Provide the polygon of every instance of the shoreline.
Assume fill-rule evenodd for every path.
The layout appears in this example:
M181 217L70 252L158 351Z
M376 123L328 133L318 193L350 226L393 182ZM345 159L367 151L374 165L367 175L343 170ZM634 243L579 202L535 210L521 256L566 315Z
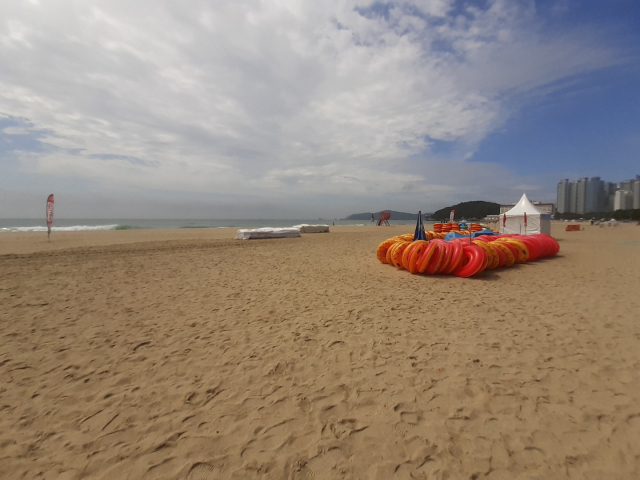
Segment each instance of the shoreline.
M150 228L142 228L115 230L52 232L50 242L47 238L46 232L4 232L0 234L0 255L25 254L72 249L146 242L181 241L210 241L235 240L235 234L239 227L204 227L202 228L172 228L168 229ZM374 225L352 226L330 226L331 233L359 232L369 234L373 233L381 241L395 235L414 232L414 225L404 225L379 226ZM634 233L640 233L640 228L633 223L621 223L616 227L602 227L602 230L620 232L626 242L636 240ZM560 241L565 238L570 238L580 232L565 232L563 227L569 223L562 221L552 221L552 235ZM601 227L584 223L582 232L595 231ZM309 235L328 235L324 234L303 234L303 238ZM260 240L248 240L254 242Z
M0 255L22 254L94 247L102 247L134 243L174 241L218 241L227 240L236 242L235 235L238 228L234 227L217 227L213 228L142 229L89 231L53 232L49 243L46 232L8 232L0 235ZM303 236L312 235L329 235L333 233L381 231L382 227L389 232L389 237L402 233L406 233L413 230L410 225L393 225L389 227L366 226L330 226L331 232L320 234L303 234ZM260 240L246 240L252 242L260 242Z

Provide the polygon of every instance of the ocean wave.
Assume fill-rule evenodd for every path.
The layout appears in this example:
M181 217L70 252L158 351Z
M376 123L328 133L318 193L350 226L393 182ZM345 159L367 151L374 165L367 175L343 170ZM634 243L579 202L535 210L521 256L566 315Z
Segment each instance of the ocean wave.
M120 226L113 224L115 225L101 225L93 226L81 225L65 227L52 227L53 232L91 231L116 230ZM0 232L47 232L47 227L39 226L30 226L28 227L10 227L0 228Z

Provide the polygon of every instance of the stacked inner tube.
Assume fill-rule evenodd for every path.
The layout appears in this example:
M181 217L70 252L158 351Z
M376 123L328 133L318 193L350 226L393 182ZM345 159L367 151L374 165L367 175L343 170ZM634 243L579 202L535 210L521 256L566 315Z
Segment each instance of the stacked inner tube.
M458 238L447 242L442 239L445 233L426 232L430 241L418 240L413 242L413 234L400 235L384 241L377 247L377 257L380 262L392 265L399 269L405 269L414 274L452 274L459 277L467 278L478 274L485 270L492 270L497 268L510 267L516 264L529 262L537 259L555 256L559 250L559 243L548 234L540 234L527 236L512 234L494 236L484 235L476 237L469 243L469 238Z
M433 231L436 233L455 231L456 232L464 232L465 230L460 229L459 223L433 223ZM470 223L470 230L474 233L483 229L482 225L477 223Z

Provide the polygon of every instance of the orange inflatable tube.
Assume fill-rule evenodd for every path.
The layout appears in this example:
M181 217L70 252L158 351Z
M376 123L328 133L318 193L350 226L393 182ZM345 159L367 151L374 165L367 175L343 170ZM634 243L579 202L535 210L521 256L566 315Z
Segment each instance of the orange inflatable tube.
M526 263L529 259L530 256L528 248L524 242L520 240L514 239L509 239L504 242L515 246L517 250L518 256L516 263Z
M377 249L376 254L379 261L386 264L387 262L386 257L388 249L397 241L394 239L389 239L384 241L377 247Z
M498 263L496 267L494 268L500 268L504 266L506 261L506 259L504 253L492 243L490 245L489 243L489 248L493 249L494 254L498 257Z
M420 250L421 246L423 248L429 243L423 240L422 240L418 240L411 243L404 251L402 259L402 264L405 269L410 270L410 260L412 256L416 250Z
M395 248L392 254L392 263L395 267L399 269L403 269L402 260L403 252L407 249L410 244L409 242L402 242L399 246Z
M401 241L397 241L395 244L390 247L387 253L387 263L391 265L395 266L393 258L395 252L400 246L408 244L407 242Z
M503 265L509 267L514 264L516 259L512 250L506 246L501 242L491 242L491 246L500 250L504 256L505 260Z
M393 250L399 242L397 241L396 240L387 250L386 259L386 263L388 264L392 264L392 258L391 260Z
M473 240L472 243L482 248L486 252L487 256L487 264L484 269L491 269L496 268L499 260L495 257L494 250L489 247L487 243L477 240Z

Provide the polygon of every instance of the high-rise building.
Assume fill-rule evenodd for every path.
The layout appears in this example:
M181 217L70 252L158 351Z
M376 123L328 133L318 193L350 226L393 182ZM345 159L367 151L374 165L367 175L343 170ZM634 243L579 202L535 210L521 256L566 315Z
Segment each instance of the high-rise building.
M619 184L603 181L600 177L582 178L576 181L570 181L566 179L560 180L557 187L557 213L574 213L582 215L590 213L605 212L622 209L640 209L640 175L636 175L636 179L625 180Z
M633 192L633 185L635 180L626 180L620 183L619 189L631 193Z
M570 212L570 194L571 192L570 187L570 183L568 179L563 179L558 183L557 190L557 196L556 209L558 213L563 213Z
M604 182L598 177L593 177L586 180L585 185L584 213L589 213L602 211L604 200Z
M631 209L633 205L633 196L628 190L620 189L615 192L614 210L624 210Z
M577 211L577 200L578 196L577 181L576 183L575 181L570 183L570 195L569 212L572 213L576 213Z
M586 193L587 187L586 189L588 178L585 177L578 180L577 183L577 190L576 209L575 213L580 214L584 214L586 205Z
M630 200L629 199L630 204L627 208L631 209L633 208L635 209L640 208L640 175L636 175L635 179L626 180L620 183L620 190L627 192L629 194Z
M605 212L609 212L614 210L615 193L617 189L617 185L612 182L604 182L604 203L602 211Z

